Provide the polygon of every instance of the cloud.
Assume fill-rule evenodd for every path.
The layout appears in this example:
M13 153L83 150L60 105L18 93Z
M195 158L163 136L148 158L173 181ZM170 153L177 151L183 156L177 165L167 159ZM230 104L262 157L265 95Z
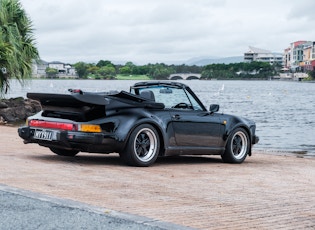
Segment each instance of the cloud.
M302 0L304 1L295 2L296 4L291 9L288 15L288 18L286 18L290 21L299 20L305 20L314 21L315 19L314 8L315 10L315 2L312 0Z
M101 59L115 61L131 61L138 63L184 61L191 58L201 56L239 56L246 52L249 45L274 51L280 52L295 40L314 40L315 35L310 26L315 20L312 10L315 6L312 0L295 1L277 0L254 1L248 0L198 0L194 1L186 0L137 0L133 1L123 0L93 0L89 1L81 0L58 0L52 1L30 0L21 0L22 4L34 23L35 33L41 57L47 61L58 60L72 63L79 61L96 62Z

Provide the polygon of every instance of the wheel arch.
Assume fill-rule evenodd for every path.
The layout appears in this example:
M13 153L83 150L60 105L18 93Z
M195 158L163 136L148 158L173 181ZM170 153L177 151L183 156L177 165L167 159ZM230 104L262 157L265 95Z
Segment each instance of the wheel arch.
M160 125L152 120L148 119L144 119L140 120L131 127L125 139L125 142L126 144L129 139L131 134L138 126L145 124L148 124L152 126L157 132L159 137L160 145L159 156L163 156L164 155L166 146L165 147L164 133Z
M252 154L252 136L250 130L250 128L244 124L240 123L239 124L229 128L229 129L226 134L224 140L225 138L225 144L226 144L229 137L233 131L234 130L238 128L241 128L245 130L249 138L249 150L248 155L251 156Z

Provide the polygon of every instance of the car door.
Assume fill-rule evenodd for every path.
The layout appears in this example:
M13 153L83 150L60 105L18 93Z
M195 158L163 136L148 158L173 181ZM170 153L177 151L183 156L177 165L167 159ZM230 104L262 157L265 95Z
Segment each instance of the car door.
M171 109L170 111L173 129L174 129L176 144L177 146L196 147L218 147L222 141L223 134L224 128L223 124L218 114L214 113L210 114L209 112L205 111Z

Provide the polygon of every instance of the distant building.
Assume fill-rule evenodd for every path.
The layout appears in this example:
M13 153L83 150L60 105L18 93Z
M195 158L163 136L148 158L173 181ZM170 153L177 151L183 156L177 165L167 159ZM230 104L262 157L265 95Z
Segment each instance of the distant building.
M290 79L299 81L303 79L308 77L308 72L315 69L315 41L304 41L300 40L302 41L297 41L290 43L290 46L284 50L283 57L283 64L282 73L280 73L280 79Z
M65 64L61 62L57 61L52 61L54 62L49 62L48 65L49 68L57 69L59 74L64 74L66 73Z
M247 62L257 61L266 62L273 64L277 63L281 65L282 65L282 54L278 53L272 53L271 51L253 47L251 46L249 46L249 51L245 53L244 54L244 61Z
M66 64L58 61L49 62L43 61L45 60L41 60L37 62L34 62L32 68L33 69L32 73L34 77L43 78L43 77L47 77L46 72L46 70L49 66L49 68L53 68L57 70L58 72L57 77L64 78L70 78L77 77L77 74L74 67L73 68L70 64Z
M289 47L284 50L283 59L283 70L289 70L290 63L291 59L291 47Z
M284 50L283 59L283 69L287 69L288 71L295 72L304 72L313 70L315 66L315 42L309 41L296 41L291 43L289 47Z
M44 77L46 76L46 69L48 66L48 62L43 61L45 60L40 60L37 62L33 62L32 67L32 75L35 77L39 77L37 78Z
M315 69L315 42L307 42L309 43L305 44L303 52L303 58L302 62L299 63L301 69L305 72L311 71Z

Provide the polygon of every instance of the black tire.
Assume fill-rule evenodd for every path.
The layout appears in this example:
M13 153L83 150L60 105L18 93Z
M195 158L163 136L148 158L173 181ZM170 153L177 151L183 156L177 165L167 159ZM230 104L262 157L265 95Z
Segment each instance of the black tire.
M238 128L234 130L233 130L230 135L229 135L224 154L220 156L222 157L223 162L230 163L242 163L246 158L250 150L250 139L248 133L242 128Z
M75 150L68 150L56 148L50 147L50 150L54 153L58 155L63 156L73 157L78 154L79 151Z
M142 124L134 129L130 135L129 140L128 138L127 144L124 150L120 155L123 161L129 165L134 166L139 166L144 167L152 165L156 160L158 156L160 147L160 143L159 136L155 128L148 124Z

